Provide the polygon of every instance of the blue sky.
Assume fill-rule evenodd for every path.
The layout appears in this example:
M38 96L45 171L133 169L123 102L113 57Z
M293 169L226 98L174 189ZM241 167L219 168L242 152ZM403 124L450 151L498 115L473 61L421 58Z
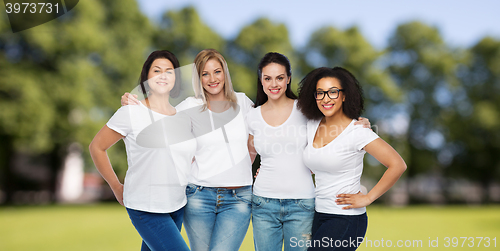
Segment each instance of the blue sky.
M153 20L158 20L162 13L167 10L177 10L188 5L194 5L203 21L218 33L226 38L234 38L242 27L251 23L258 17L265 17L275 22L283 23L287 26L292 44L297 47L304 46L311 33L320 27L330 25L343 29L354 25L358 26L366 38L377 48L383 48L386 44L389 36L394 31L398 24L413 20L419 20L429 25L437 26L445 40L449 45L465 47L473 45L483 37L487 35L500 39L500 1L494 0L421 0L417 1L363 0L348 1L328 0L310 0L306 1L284 0L241 0L237 1L221 0L167 0L163 1L155 0L138 0L141 10Z

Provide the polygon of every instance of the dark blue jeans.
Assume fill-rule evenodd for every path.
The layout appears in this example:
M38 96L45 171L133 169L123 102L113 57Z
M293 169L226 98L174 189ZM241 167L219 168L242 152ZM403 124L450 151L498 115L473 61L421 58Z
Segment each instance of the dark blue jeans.
M359 215L348 215L328 214L315 212L312 230L313 239L309 251L320 250L356 250L363 240L366 233L367 225L367 217L366 213Z
M189 251L189 248L180 233L184 212L184 208L182 208L177 211L170 213L153 213L126 208L130 218L137 231L138 231L143 240L142 244L141 251L158 251L162 250Z

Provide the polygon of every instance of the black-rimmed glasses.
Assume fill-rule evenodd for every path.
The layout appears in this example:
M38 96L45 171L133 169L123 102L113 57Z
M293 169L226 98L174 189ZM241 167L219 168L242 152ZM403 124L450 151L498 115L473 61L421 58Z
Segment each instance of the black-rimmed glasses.
M314 94L316 100L320 100L324 99L326 93L330 99L336 99L339 97L339 93L340 91L344 91L344 89L332 88L327 91L323 91L317 90Z

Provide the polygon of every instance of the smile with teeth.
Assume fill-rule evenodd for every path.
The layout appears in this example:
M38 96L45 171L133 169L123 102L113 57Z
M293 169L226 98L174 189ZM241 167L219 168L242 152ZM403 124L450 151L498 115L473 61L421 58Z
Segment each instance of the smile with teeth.
M272 94L276 94L279 93L280 89L279 88L277 89L269 89L269 90Z
M168 84L167 82L155 82L159 85L164 86Z
M214 88L218 86L220 84L218 83L215 83L207 85L212 88Z
M334 104L323 104L323 106L322 104L323 108L328 110L329 109L333 108Z

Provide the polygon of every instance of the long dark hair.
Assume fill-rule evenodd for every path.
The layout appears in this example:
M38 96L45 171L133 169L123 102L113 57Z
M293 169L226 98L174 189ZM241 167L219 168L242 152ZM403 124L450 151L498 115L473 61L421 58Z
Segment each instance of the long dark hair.
M290 63L287 57L282 54L275 52L269 52L262 58L258 66L257 94L256 101L254 107L257 107L267 102L268 97L264 91L263 86L261 81L262 75L262 69L271 63L275 63L284 66L286 69L286 73L290 80L287 86L285 93L286 96L291 99L298 99L291 89L291 80L292 76L291 67Z
M143 66L141 71L139 83L141 87L142 92L146 99L147 95L147 91L149 90L148 79L148 74L150 70L152 63L157 59L166 59L170 61L174 67L175 75L175 82L174 86L170 92L170 96L174 98L180 94L181 88L181 76L179 68L180 66L179 62L176 56L172 52L165 50L158 50L151 53L146 60Z

